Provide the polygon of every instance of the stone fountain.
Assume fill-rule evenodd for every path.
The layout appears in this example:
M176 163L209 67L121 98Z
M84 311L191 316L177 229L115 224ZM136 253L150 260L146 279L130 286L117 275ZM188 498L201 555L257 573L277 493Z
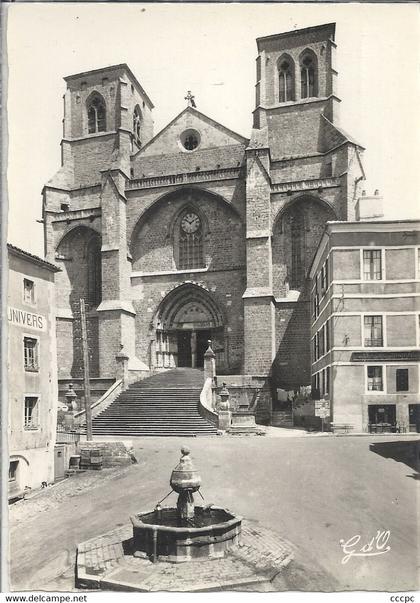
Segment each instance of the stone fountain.
M161 507L159 503L153 511L136 514L130 518L133 526L133 542L134 556L148 558L155 562L160 560L176 563L205 558L209 559L222 558L231 548L239 543L242 518L235 515L226 509L212 505L196 506L194 502L194 493L198 492L201 485L201 478L192 461L189 448L185 446L181 449L182 456L178 464L171 473L170 483L172 490L178 494L177 507Z
M76 559L76 588L85 589L148 592L164 591L179 592L205 592L227 590L275 591L277 587L275 581L294 556L290 545L277 535L271 527L265 527L254 521L236 516L227 509L210 504L196 505L193 498L197 493L203 498L200 491L201 479L192 461L189 449L185 446L181 449L182 457L170 476L171 491L155 507L152 511L142 512L131 517L131 522L78 544ZM162 508L161 503L174 492L178 494L177 505Z

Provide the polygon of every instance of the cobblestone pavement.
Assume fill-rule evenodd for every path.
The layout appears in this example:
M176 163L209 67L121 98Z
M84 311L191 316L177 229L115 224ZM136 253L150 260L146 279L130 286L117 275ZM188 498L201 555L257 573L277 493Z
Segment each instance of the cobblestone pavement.
M132 529L130 525L80 544L78 548L78 573L87 577L84 581L87 586L89 578L92 586L97 586L99 579L102 589L133 589L145 591L189 591L218 590L228 588L239 588L246 585L246 590L274 590L270 582L291 560L293 556L292 546L269 529L259 526L255 522L243 521L239 546L232 549L225 558L219 559L194 561L187 563L175 563L160 562L153 564L149 560L136 558L131 555L124 555L122 542L132 536Z
M99 485L103 485L118 476L120 477L126 474L131 466L126 467L108 468L101 471L87 471L83 473L75 474L68 478L54 485L33 493L28 497L24 499L20 499L9 507L9 520L12 525L30 519L36 515L48 511L59 508L62 503L70 498L84 495L88 491Z

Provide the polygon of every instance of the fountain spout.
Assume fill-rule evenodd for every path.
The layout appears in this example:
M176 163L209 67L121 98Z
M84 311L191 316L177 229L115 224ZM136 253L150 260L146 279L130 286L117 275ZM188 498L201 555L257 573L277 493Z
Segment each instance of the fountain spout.
M177 563L199 558L208 559L221 558L233 547L238 544L241 531L241 519L226 509L210 504L204 506L194 505L194 493L198 491L201 485L201 478L192 461L189 448L184 445L181 449L182 455L170 478L171 491L178 492L177 507L161 507L160 503L168 497L170 493L156 505L154 510L137 514L131 517L133 528L133 555L141 558L145 555L154 561L162 560Z
M193 493L199 490L201 483L201 478L194 466L190 454L190 449L184 445L181 449L182 455L178 464L171 473L170 484L173 490L179 494L177 504L178 517L182 520L188 520L194 518L195 514L194 500Z

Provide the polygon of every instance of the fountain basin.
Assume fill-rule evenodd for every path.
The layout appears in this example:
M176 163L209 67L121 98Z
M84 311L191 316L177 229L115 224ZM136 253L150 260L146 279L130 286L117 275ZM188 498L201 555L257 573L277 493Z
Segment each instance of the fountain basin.
M208 509L196 505L193 519L180 519L178 515L178 509L173 507L141 513L130 518L133 526L133 544L135 556L148 556L154 561L167 561L176 563L206 558L222 558L229 549L238 544L240 535L242 518L223 508L214 506Z

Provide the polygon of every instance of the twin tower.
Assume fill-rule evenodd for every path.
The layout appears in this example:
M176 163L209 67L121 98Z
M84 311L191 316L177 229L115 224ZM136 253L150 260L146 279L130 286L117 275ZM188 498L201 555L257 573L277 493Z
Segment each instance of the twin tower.
M335 23L259 38L256 66L256 101L250 138L245 138L189 106L156 135L153 131L152 101L125 63L66 77L61 168L42 190L46 258L60 265L56 290L59 377L64 380L81 376L82 354L80 343L80 298L88 305L88 337L93 377L109 378L115 377L116 357L122 346L129 359L130 379L135 380L148 372L178 367L201 367L208 339L212 339L218 374L243 374L264 381L270 388L294 389L310 383L310 336L311 310L308 271L327 220L352 220L363 174L361 159L363 148L339 128L335 57Z

